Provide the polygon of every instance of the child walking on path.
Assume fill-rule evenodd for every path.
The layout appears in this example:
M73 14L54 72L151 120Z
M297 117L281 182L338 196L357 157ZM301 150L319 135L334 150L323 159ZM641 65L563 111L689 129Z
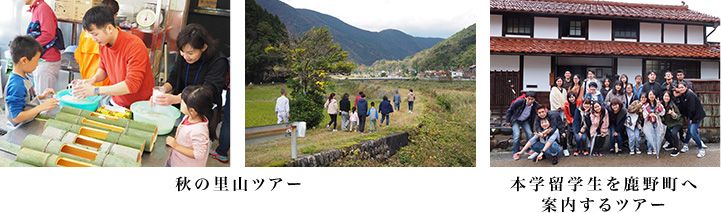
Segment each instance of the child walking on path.
M371 102L371 107L368 111L368 113L366 116L369 118L370 122L369 126L371 134L374 130L377 132L377 129L376 122L378 118L378 113L375 107L373 106L375 106L374 102Z
M357 130L358 120L358 115L356 111L356 107L353 107L351 111L350 118L349 117L350 123L350 125L349 132L353 132Z
M380 121L380 122L381 127L384 121L385 121L387 127L389 124L389 114L393 112L394 112L390 102L387 96L384 96L382 101L379 106L380 112L381 110L382 117Z
M220 115L219 108L213 108L213 94L211 90L198 85L193 85L185 88L181 95L181 111L185 116L177 129L176 138L169 136L166 139L166 144L172 148L168 156L167 165L174 167L205 167L207 162L210 141L217 138L215 131L220 119Z

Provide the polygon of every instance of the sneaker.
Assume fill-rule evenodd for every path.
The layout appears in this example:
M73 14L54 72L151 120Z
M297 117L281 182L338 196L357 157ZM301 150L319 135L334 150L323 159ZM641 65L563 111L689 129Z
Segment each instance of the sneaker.
M327 129L329 130L329 128L330 130L329 125L327 125L326 128Z
M526 159L531 160L535 160L536 158L539 154L538 153L534 153L532 154Z
M699 153L697 155L698 158L701 158L705 156L705 150L701 149L703 150L699 150Z
M579 151L575 151L573 155L576 156L580 155L579 154Z
M334 128L333 132L337 132L339 130L335 129Z
M556 165L558 163L558 159L557 155L553 155L555 156L552 156L552 165Z
M703 148L707 148L707 146L702 140L701 143Z
M651 153L655 155L656 154L658 153L654 150L654 151Z
M667 141L665 141L662 147L664 147L664 149L668 147L670 147L670 143Z
M674 149L671 153L672 158L673 157L677 156L680 152L678 150Z
M570 154L568 150L566 148L564 151L563 149L564 156L568 157Z
M229 157L227 156L223 156L216 153L215 150L211 150L210 153L211 158L215 159L223 163L225 163L229 162Z
M513 157L514 160L519 160L520 158L521 157L514 154Z
M688 149L688 144L685 144L680 151L682 153L686 153L687 152L689 148Z
M597 157L599 155L597 153L593 153L592 155L593 157Z
M583 155L586 156L590 155L589 154L589 152L587 151L583 151Z
M630 150L629 155L635 155L635 151L634 150Z
M674 147L669 144L668 146L664 146L663 149L667 151L674 150Z
M598 153L599 158L600 157L603 157L605 155L602 153Z
M635 149L636 154L637 154L641 155L642 153L639 149Z

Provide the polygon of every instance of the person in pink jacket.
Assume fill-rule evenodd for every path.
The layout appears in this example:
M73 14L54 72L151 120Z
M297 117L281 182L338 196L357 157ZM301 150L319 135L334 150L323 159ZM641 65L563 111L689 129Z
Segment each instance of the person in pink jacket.
M186 87L182 92L181 97L181 111L185 116L176 131L176 137L166 137L166 144L172 148L168 155L167 165L174 167L205 167L208 159L210 141L217 138L215 130L219 122L219 108L213 106L213 94L212 90L201 86L194 85Z
M30 5L30 10L27 12L32 12L31 20L27 30L27 33L38 41L42 47L41 59L46 62L40 63L32 74L34 81L35 92L40 93L49 88L54 88L60 68L60 63L61 55L58 47L64 48L62 37L58 30L58 25L57 18L52 8L43 0L24 0L25 5Z
M609 112L602 106L601 102L593 102L592 107L592 112L588 115L591 121L591 126L589 130L590 135L594 141L593 156L598 156L600 157L604 155L602 149L602 148L608 135L609 125Z

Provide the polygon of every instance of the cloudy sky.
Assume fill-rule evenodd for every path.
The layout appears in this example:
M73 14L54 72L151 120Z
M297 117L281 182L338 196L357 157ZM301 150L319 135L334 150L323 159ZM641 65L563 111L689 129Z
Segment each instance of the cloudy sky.
M349 24L362 29L375 32L387 29L397 29L413 36L446 38L476 22L478 9L483 1L461 0L423 1L403 0L358 0L354 1L342 0L280 0L293 7L312 10L333 16Z

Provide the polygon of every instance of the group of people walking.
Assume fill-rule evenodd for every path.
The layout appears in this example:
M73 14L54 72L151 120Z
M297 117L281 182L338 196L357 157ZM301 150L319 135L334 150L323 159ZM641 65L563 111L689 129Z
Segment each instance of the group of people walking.
M401 98L398 90L393 96L393 106L387 96L383 96L383 100L379 103L377 109L375 101L368 103L366 96L362 91L359 92L351 108L350 95L347 93L343 94L341 100L337 102L335 93L331 93L323 106L327 111L330 117L330 121L327 125L326 128L334 132L338 131L337 126L337 118L339 113L342 119L340 130L346 131L366 133L366 121L369 121L369 132L378 132L377 121L380 117L380 125L382 126L384 122L387 127L390 123L390 114L400 110ZM277 123L288 123L290 116L289 100L286 96L285 89L281 89L281 96L276 101L275 113L278 119ZM416 96L412 89L407 95L409 113L413 113L413 106Z
M609 152L622 153L626 147L630 155L642 154L640 141L645 138L646 154L658 154L661 148L670 151L671 157L689 151L688 144L692 138L699 149L697 157L705 157L705 150L698 131L701 122L706 115L701 103L694 91L693 84L685 79L685 70L679 70L675 72L668 71L664 73L664 83L656 82L657 72L652 70L648 72L648 80L645 84L641 75L635 77L635 84L628 82L628 76L624 74L617 78L596 79L594 71L588 71L586 79L582 81L578 75L572 75L570 71L566 71L563 77L556 78L549 96L550 107L537 103L535 92L527 92L524 97L516 100L507 111L506 122L513 129L513 158L517 161L526 150L532 150L528 159L537 160L550 157L553 164L558 164L558 155L570 156L569 146L575 146L574 156L583 155L604 156L603 148L606 139L610 139ZM521 128L525 131L527 142L522 149L520 145ZM682 129L684 124L688 125L684 136ZM663 140L667 143L660 147Z

